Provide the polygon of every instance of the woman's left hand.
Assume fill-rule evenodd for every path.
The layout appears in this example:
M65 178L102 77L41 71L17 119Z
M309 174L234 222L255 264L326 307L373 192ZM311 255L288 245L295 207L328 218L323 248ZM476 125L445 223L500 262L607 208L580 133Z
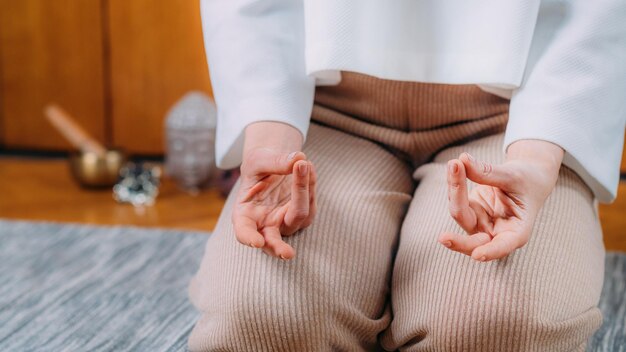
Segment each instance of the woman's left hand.
M547 198L555 186L564 152L560 147L549 142L538 140L519 140L508 147L506 160L503 164L494 165L476 160L465 152L458 159L449 160L447 170L449 209L451 215L469 236L446 232L440 235L439 242L450 249L470 256L477 261L487 261L503 258L527 243L530 238L536 217ZM468 194L466 178L478 184Z

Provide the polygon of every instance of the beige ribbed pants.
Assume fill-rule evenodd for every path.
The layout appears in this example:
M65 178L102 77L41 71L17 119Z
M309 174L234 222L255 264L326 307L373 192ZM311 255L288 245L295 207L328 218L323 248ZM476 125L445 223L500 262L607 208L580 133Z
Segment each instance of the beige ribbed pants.
M209 239L201 266L190 285L190 299L202 313L188 341L191 351L334 351L387 350L428 351L582 351L603 318L597 306L603 279L604 249L594 199L589 189L575 173L563 166L556 186L537 219L530 243L503 260L482 263L445 248L436 241L442 230L463 233L448 214L445 170L447 161L466 151L478 158L495 163L503 162L502 135L507 119L508 102L472 86L445 86L382 80L344 72L341 85L317 89L313 118L304 151L317 167L318 215L311 226L286 239L297 251L296 259L286 262L265 255L262 251L243 246L236 241L230 219L236 188L229 197L213 234Z

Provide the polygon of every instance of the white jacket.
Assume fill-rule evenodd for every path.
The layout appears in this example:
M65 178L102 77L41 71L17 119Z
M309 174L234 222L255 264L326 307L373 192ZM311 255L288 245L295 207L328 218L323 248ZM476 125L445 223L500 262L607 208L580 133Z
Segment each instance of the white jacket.
M511 99L509 120L503 148L520 139L538 139L553 142L566 150L564 164L575 170L590 187L600 202L611 202L616 194L626 118L626 0L571 0L567 1L513 0L393 0L201 0L205 44L218 111L216 146L217 165L222 168L236 167L241 163L244 127L255 121L280 121L296 127L306 139L316 84L337 84L340 80L340 70L353 71L387 79L454 84L476 84L486 91Z

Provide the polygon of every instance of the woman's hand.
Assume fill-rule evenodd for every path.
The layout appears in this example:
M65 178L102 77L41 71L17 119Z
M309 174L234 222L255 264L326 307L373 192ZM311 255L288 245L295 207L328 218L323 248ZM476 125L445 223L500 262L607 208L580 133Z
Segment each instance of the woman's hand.
M457 223L467 232L468 236L445 232L440 235L439 242L450 249L468 255L479 261L488 261L505 257L528 242L538 213L555 185L564 152L560 147L548 142L537 140L521 140L509 145L506 162L500 165L494 165L476 160L467 153L462 153L460 157L449 161L447 170L449 209L450 213ZM466 177L478 184L468 195Z
M293 127L279 122L258 122L247 126L244 147L244 157L241 167L241 182L232 216L232 220L237 240L243 244L256 248L262 248L267 254L283 259L292 259L295 255L295 250L288 244L282 240L282 236L288 236L311 224L316 212L315 192L316 174L313 165L299 149L301 149L302 139L300 132Z

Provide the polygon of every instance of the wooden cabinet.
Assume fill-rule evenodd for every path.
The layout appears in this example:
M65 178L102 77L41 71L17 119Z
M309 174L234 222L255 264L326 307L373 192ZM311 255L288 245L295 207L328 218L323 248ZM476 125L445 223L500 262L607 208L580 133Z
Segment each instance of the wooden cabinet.
M62 149L70 147L57 133L53 132L44 119L42 113L43 107L50 102L56 102L62 105L77 118L84 127L99 140L104 142L106 137L105 120L105 87L101 5L96 1L60 0L51 1L41 0L0 0L0 67L1 141L8 147L27 149Z
M0 142L5 148L35 150L64 150L70 147L43 119L42 110L46 103L57 102L75 117L88 131L105 144L123 147L133 153L144 154L159 154L163 152L163 119L168 109L189 90L200 90L210 94L209 78L204 52L198 1L178 0L18 0L0 0Z
M110 26L111 99L112 143L136 152L151 154L163 152L163 119L167 111L182 95L191 90L210 92L209 76L202 41L202 33L199 9L199 1L179 0L109 0Z
M0 145L6 148L38 150L64 150L70 147L43 119L42 110L46 103L55 102L66 108L95 138L108 145L122 147L133 153L146 154L159 154L163 152L163 119L167 111L182 95L191 90L211 91L203 44L198 0L0 0ZM626 154L622 166L622 172L626 173Z

